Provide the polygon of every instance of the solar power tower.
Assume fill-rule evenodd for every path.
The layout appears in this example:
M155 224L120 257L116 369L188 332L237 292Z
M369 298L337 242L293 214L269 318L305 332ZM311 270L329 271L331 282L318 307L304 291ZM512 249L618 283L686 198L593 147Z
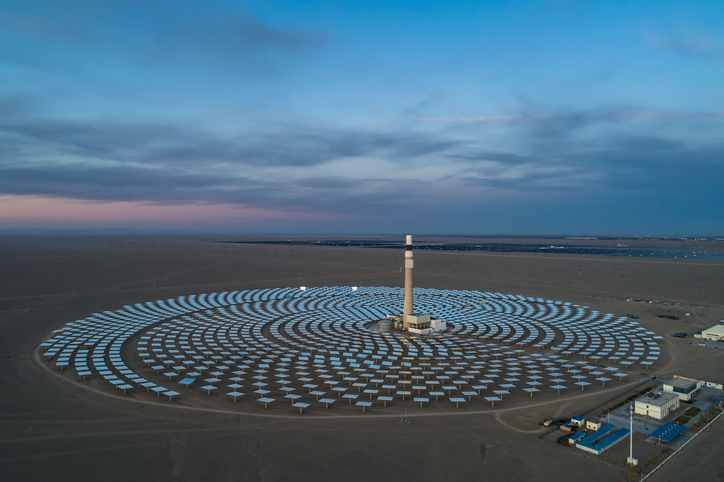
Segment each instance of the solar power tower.
M405 282L403 320L403 325L404 329L409 329L408 315L414 313L413 304L413 295L412 274L413 264L412 241L412 236L407 234L406 239L405 264Z

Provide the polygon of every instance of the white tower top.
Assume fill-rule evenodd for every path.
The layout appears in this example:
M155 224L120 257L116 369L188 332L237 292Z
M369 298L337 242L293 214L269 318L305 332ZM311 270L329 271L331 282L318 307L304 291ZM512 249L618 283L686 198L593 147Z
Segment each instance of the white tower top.
M406 245L411 245L412 243L412 236L410 235L406 235Z

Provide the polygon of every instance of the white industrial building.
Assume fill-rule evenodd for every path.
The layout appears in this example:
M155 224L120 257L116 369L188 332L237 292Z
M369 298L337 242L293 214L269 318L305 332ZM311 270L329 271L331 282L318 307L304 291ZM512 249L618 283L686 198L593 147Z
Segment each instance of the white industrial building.
M675 394L658 390L654 390L635 400L634 409L636 414L643 415L659 420L663 420L672 412L679 408L680 404L679 397Z
M586 429L589 430L596 431L602 428L603 424L599 421L595 421L589 420L587 421L586 422Z
M683 377L675 377L673 379L663 385L663 391L677 395L680 400L684 401L688 401L692 399L700 387L706 383L704 382Z
M445 330L446 323L434 316L428 313L412 313L407 315L408 329L409 332L424 335Z
M724 341L724 324L719 324L707 329L702 331L700 335L696 335L699 338L715 341Z
M407 315L407 322L408 326L406 331L417 334L426 335L446 330L446 323L437 316L429 313L411 313ZM392 328L404 330L403 320L404 314L391 314L386 317L388 319L379 321L381 332L387 332ZM387 323L390 323L389 328Z
M586 421L584 417L579 416L577 417L573 417L572 416L570 424L575 425L580 428L580 427L584 427L586 425Z

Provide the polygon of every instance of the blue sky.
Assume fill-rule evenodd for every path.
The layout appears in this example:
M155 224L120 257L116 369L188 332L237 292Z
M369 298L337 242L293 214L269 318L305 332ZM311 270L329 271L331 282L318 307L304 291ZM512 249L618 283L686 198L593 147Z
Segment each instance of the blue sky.
M720 2L590 2L558 0L522 2L170 1L1 1L0 19L0 228L128 228L250 233L635 234L724 234L724 5Z

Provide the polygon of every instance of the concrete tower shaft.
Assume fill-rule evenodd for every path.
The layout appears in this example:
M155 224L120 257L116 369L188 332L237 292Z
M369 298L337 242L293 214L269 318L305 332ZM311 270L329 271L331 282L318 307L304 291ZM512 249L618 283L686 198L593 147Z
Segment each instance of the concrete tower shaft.
M412 236L407 234L406 239L405 264L405 284L404 299L403 322L403 326L406 330L408 327L408 314L414 313L413 300L413 292L412 275L413 263L412 240Z

